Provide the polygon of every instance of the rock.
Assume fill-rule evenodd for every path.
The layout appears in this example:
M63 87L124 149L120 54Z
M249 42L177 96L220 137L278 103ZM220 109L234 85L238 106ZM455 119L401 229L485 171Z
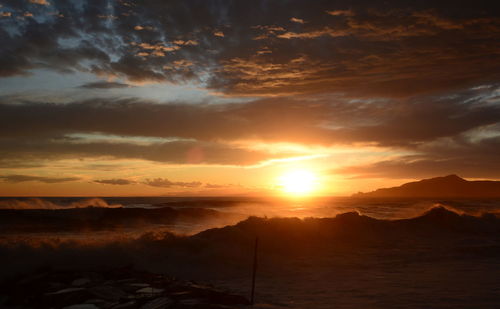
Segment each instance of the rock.
M48 295L55 295L62 294L71 293L79 291L81 291L85 290L84 288L80 288L76 287L78 288L66 288L55 292L47 293L45 294Z
M85 301L85 304L92 304L97 306L100 308L109 308L115 305L117 303L115 302L110 302L100 299L87 299L89 300Z
M189 286L193 288L200 289L213 289L213 287L206 285L197 284L193 283L190 283Z
M45 293L43 298L39 299L35 305L46 308L61 308L69 306L75 304L80 304L84 302L91 297L87 289L83 288L70 287L54 292L49 293ZM39 300L43 303L38 303Z
M110 301L118 301L123 298L124 298L128 297L126 293L120 289L109 285L101 285L103 286L98 286L90 288L89 291L91 294L99 298Z
M86 278L88 278L93 282L101 282L105 280L105 278L102 274L95 272L86 272L86 273L82 275Z
M176 297L180 297L184 296L192 294L191 293L191 291L180 291L178 292L174 292L169 294Z
M51 272L33 275L18 281L7 283L1 286L0 309L7 303L13 308L55 308L78 309L122 309L143 308L147 309L166 308L212 309L233 308L248 304L247 298L218 291L213 286L206 286L161 275L157 275L142 271L116 269L97 272L67 271Z
M86 285L92 281L88 278L78 278L80 279L76 279L72 281L72 285L78 287L80 287Z
M189 306L200 305L208 303L205 300L201 299L183 299L179 301L179 304Z
M126 278L124 279L116 280L116 283L128 283L132 284L136 282L138 280L134 278Z
M62 309L98 309L100 308L93 304L74 304L76 305L67 306Z
M137 306L136 301L127 301L129 302L118 304L116 305L111 307L111 309L122 309L137 308Z
M67 285L60 282L48 282L46 284L50 291L51 290L57 290L62 289L66 287L66 286Z
M18 284L21 285L31 284L37 282L37 281L41 281L47 277L50 273L48 272L44 272L40 273L37 273L33 275L26 277L19 281Z
M174 302L170 299L166 297L162 297L155 299L141 306L141 309L161 309L165 308L173 303Z
M155 294L159 294L164 292L164 289L155 288L151 287L145 287L136 291L136 293L145 294L151 294L151 295Z
M119 282L121 281L119 280L120 281L116 281L116 283L122 283L121 288L123 290L128 293L135 293L139 287L140 288L149 287L150 285L146 283L137 283L136 280L132 281Z
M249 301L244 297L239 295L235 295L223 292L218 291L210 288L204 287L200 288L193 286L190 287L192 293L195 297L207 299L209 303L213 304L230 305L248 305Z

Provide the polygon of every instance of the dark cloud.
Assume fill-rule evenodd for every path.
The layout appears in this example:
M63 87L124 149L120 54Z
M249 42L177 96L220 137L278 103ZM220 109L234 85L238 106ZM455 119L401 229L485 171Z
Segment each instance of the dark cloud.
M126 88L130 87L130 85L122 83L114 82L100 81L98 82L93 82L84 84L80 86L81 88L94 89L102 89L121 88Z
M479 147L473 143L486 129L490 134L500 134L500 109L497 102L495 85L442 96L430 96L407 100L361 100L354 102L346 98L326 96L266 99L234 104L202 104L160 103L137 100L124 100L102 99L64 104L25 103L0 104L0 167L16 166L21 161L42 165L44 161L76 158L139 159L163 163L191 164L253 165L268 160L303 155L297 152L272 152L250 149L238 143L242 141L289 142L330 146L364 144L388 147L420 154L437 154L440 161ZM450 139L455 144L469 147L453 147L446 145L437 149L439 141ZM116 136L121 138L117 141L108 141ZM452 149L452 154L443 152ZM481 157L475 154L475 160Z
M206 183L204 186L205 188L210 189L218 189L234 187L234 185L228 184L230 185L226 185L216 184Z
M118 185L125 185L136 184L137 182L132 180L126 179L104 179L100 180L96 180L93 182L101 184Z
M20 175L2 175L4 176L0 176L0 180L1 179L6 182L15 183L23 182L34 181L52 184L53 183L58 183L76 181L81 179L82 178L74 177L46 177L40 176Z
M138 159L164 163L183 164L209 164L232 165L253 165L268 159L284 157L291 154L275 154L259 151L250 150L229 145L216 143L183 141L159 143L144 145L129 143L97 142L86 142L78 139L46 140L42 139L30 140L8 140L2 139L0 143L3 147L0 151L0 158L8 165L11 159L15 162L22 160L35 162L40 161L79 158L130 159Z
M312 4L304 1L258 1L235 3L215 1L149 1L139 4L118 1L107 3L92 0L77 2L54 0L50 6L34 4L24 1L5 1L5 9L17 17L3 20L0 29L0 76L27 74L33 68L47 68L64 72L80 71L126 78L135 82L153 81L162 82L208 81L209 87L230 95L265 95L338 92L358 96L402 97L424 93L434 93L494 82L499 79L500 47L500 21L497 4L492 1L471 1L459 6L450 1L386 1L382 3L367 1L316 1ZM16 16L28 11L35 17ZM191 63L181 67L175 63Z
M29 74L29 70L39 68L45 68L65 73L77 71L89 71L81 61L86 61L90 63L100 63L110 61L109 54L92 42L84 39L80 39L76 16L71 15L64 17L54 16L46 19L53 22L39 23L33 18L21 20L17 19L13 20L12 25L8 25L0 31L0 38L2 45L0 48L0 77L3 77L22 74ZM76 46L67 46L60 44L60 40L76 40ZM10 26L18 31L13 32L5 30ZM44 15L49 14L44 11Z
M166 188L177 187L190 188L194 188L201 187L202 183L198 181L188 182L171 181L165 178L157 178L153 179L146 179L143 183L150 186Z
M360 100L356 102L346 98L327 96L265 99L235 104L194 104L172 103L162 104L138 100L98 99L67 104L32 103L0 104L0 136L7 138L19 138L58 137L78 133L169 138L194 140L208 143L201 147L213 148L210 143L229 142L243 140L254 140L331 145L337 144L372 143L381 146L398 146L413 147L420 143L432 141L438 138L455 136L474 129L498 123L500 118L500 106L493 104L497 87L492 86L488 88L474 89L442 96L431 96L401 100ZM175 142L157 146L160 151L164 147L177 146L184 150L192 146L192 142Z
M367 118L377 119L375 124L366 124L338 130L338 134L343 138L354 141L373 141L385 146L410 146L444 137L455 136L473 129L498 123L500 118L500 107L483 105L473 100L465 103L465 98L456 97L452 99L447 98L434 100L430 97L415 101L384 104L379 104L375 109L369 108Z
M0 159L0 169L10 169L29 168L42 167L45 165L44 164L40 162L28 161L22 158L18 158L12 157L12 154L7 154L6 156L2 156Z
M423 178L456 173L458 170L463 177L478 178L485 178L498 179L500 174L500 163L498 149L500 149L500 136L488 138L479 141L455 140L442 141L436 145L423 147L418 154L410 156L404 156L390 160L385 160L366 165L350 166L337 169L331 172L335 174L344 174L362 178Z

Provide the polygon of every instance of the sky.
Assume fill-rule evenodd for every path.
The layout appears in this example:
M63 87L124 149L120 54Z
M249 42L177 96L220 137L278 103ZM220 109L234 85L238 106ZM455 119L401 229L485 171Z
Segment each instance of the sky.
M280 194L280 176L294 170L306 170L315 176L316 195L347 195L425 178L455 174L470 179L500 179L500 5L493 1L441 1L409 0L386 1L182 0L0 0L0 196L247 195Z

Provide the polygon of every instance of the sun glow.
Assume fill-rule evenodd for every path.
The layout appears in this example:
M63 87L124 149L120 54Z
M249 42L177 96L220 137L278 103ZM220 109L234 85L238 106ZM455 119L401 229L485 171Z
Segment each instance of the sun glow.
M316 175L312 172L307 170L294 170L287 172L279 177L279 186L286 194L298 196L308 195L312 193L316 189L317 183L317 179Z

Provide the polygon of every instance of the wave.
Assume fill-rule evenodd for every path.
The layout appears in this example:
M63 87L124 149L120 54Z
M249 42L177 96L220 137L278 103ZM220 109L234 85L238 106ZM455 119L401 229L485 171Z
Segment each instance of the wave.
M0 209L0 232L6 233L39 232L68 232L114 230L118 229L147 228L151 229L164 225L184 225L205 223L209 227L232 224L244 218L240 215L202 208L188 208L176 209L169 207L165 207L152 209L88 206L97 204L82 201L71 205L75 207L35 208L16 208ZM86 205L86 208L76 207L78 205Z
M265 238L269 248L294 249L305 247L322 247L326 244L349 245L396 243L403 246L406 241L419 239L425 242L433 237L445 237L454 238L458 235L481 235L500 239L500 217L494 213L483 213L478 216L470 215L442 205L438 205L426 211L420 216L408 219L388 220L376 219L353 212L344 213L332 218L267 218L251 217L235 225L217 229L210 229L193 236L193 238L208 239L215 243L238 242L248 241L253 237Z
M498 214L484 213L478 216L474 216L458 212L449 207L437 206L428 210L418 217L408 219L388 220L376 219L353 212L344 213L331 218L273 218L251 217L232 225L209 229L190 236L183 236L160 230L153 230L139 237L128 238L118 233L114 240L101 243L87 241L93 234L85 234L85 241L42 238L0 242L0 264L13 266L3 271L10 272L21 271L43 265L54 267L87 267L98 265L116 266L133 264L154 271L191 271L195 274L198 267L203 267L213 270L219 267L223 269L248 265L255 238L259 237L261 254L268 258L275 257L277 261L287 258L307 254L314 260L320 257L350 254L373 248L383 248L384 254L396 250L410 254L416 254L416 248L433 248L435 252L446 250L456 251L458 247L468 252L472 252L500 257L500 218ZM139 213L138 221L145 219L144 213L148 213L149 219L161 217L161 213L176 213L180 210L165 208L152 210L122 209L104 209L76 209L63 211L78 213L101 211L102 218L119 218L116 212L127 215L122 217L126 223ZM192 209L182 214L199 217L202 212L209 217L216 215L217 211L206 209ZM476 249L482 244L486 244L480 249ZM5 217L3 212L0 218Z
M408 285L408 280L413 280L423 287L430 287L424 291L431 296L435 291L436 274L446 273L446 277L460 278L478 269L477 278L494 278L483 282L496 284L495 270L500 256L500 217L494 213L468 214L445 205L437 205L412 218L392 220L378 219L363 215L359 212L348 212L329 218L280 218L250 217L236 223L219 228L212 228L190 236L177 235L167 231L154 229L137 237L128 238L117 232L113 241L99 242L89 242L96 232L84 233L84 240L66 240L43 238L27 238L22 241L10 242L0 242L0 265L9 265L0 269L0 279L8 279L23 273L31 273L37 269L92 271L96 269L110 269L132 265L139 269L207 282L227 282L231 289L237 287L241 293L248 291L255 238L259 238L259 251L258 286L263 298L279 294L282 300L302 292L303 297L318 296L317 286L333 288L322 293L328 295L345 287L342 282L350 281L349 297L358 290L381 287L382 294L387 295L387 285L383 285L382 275L388 278L390 286ZM120 213L124 209L90 209L54 210L5 210L26 216L38 212L49 213L99 211L110 214L114 212ZM196 218L201 212L196 209L191 212ZM215 213L208 210L207 217L212 217ZM295 289L289 289L289 283L295 283ZM469 281L459 280L451 279L451 283ZM155 211L173 211L168 208ZM324 302L329 304L330 297Z
M109 204L104 200L100 198L89 198L71 202L67 204L57 204L48 200L44 199L36 198L31 198L27 199L12 199L0 200L0 209L18 209L16 210L25 209L59 209L82 208L89 207L112 208L118 208L123 206L120 204Z
M458 209L445 204L437 203L431 206L425 204L408 213L414 213L419 210L419 215L406 219L380 219L365 215L359 209L339 214L334 217L301 217L282 217L274 216L270 218L264 217L252 216L243 221L247 216L243 214L216 210L208 208L175 208L166 206L159 208L123 208L116 204L109 205L105 200L95 198L72 202L64 206L40 199L18 200L8 200L0 201L0 223L0 232L21 232L94 231L124 228L140 228L149 227L153 229L162 225L187 225L195 223L206 223L206 229L223 225L231 225L222 230L209 230L205 233L227 233L232 229L242 230L244 228L248 230L266 229L278 226L284 234L294 235L294 231L302 230L302 234L316 230L320 230L323 234L338 230L342 233L355 232L361 234L369 228L372 232L392 231L396 229L403 229L407 231L422 232L436 228L441 232L452 227L455 231L464 230L477 230L488 227L493 223L500 213L496 210L489 212L476 210L472 212ZM210 222L218 221L215 225ZM419 230L417 226L424 228Z

